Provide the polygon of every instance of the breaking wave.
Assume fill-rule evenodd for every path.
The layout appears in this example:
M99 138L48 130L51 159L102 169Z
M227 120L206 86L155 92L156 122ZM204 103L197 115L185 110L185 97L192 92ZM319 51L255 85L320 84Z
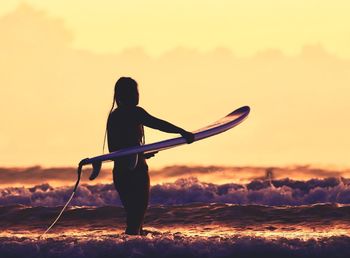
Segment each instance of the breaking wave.
M173 183L165 183L152 186L150 204L155 205L163 204L168 205L196 203L221 203L246 205L291 206L295 206L322 203L329 203L350 204L350 180L342 178L311 179L306 181L293 180L289 179L269 180L254 180L247 184L237 184L233 183L225 184L217 184L200 182L196 177L179 179ZM0 189L0 205L11 205L18 204L30 206L55 206L64 205L71 193L73 187L53 187L48 184L43 184L32 187L9 187ZM99 184L97 185L80 185L77 192L71 204L77 206L106 206L121 205L117 193L112 184Z
M0 252L3 257L58 257L94 258L101 257L107 258L112 257L153 257L151 258L163 257L167 258L174 257L247 257L251 258L260 257L278 258L301 257L306 258L315 257L322 258L337 257L341 258L350 257L350 237L335 237L313 240L304 241L299 239L284 239L282 238L275 240L253 237L228 237L224 238L216 237L199 238L185 237L181 235L171 234L163 234L153 237L144 237L130 238L118 235L103 239L77 240L73 238L69 238L61 240L54 239L50 239L38 241L26 238L20 238L16 239L8 238L0 238Z

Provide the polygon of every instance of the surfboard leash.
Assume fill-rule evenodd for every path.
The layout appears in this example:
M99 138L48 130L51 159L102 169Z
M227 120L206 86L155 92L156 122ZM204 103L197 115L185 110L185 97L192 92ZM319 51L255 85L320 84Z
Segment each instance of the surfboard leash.
M82 169L84 160L81 160L78 166L77 173L77 180L74 188L73 191L68 200L62 209L57 217L46 230L45 232L38 237L38 239L42 238L56 223L60 218L64 211L67 207L73 198L75 194L79 184L81 177Z

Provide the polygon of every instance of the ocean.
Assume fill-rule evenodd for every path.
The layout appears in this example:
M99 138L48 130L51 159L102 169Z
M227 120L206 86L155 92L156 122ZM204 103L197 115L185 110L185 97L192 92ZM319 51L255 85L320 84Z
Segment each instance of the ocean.
M235 182L218 184L204 182L195 177L183 177L171 182L152 185L150 205L146 215L144 236L129 236L124 234L125 214L112 184L81 185L70 205L56 225L42 238L38 238L56 217L71 194L72 186L52 186L47 183L32 186L12 187L8 186L0 188L0 258L21 257L181 257L342 257L350 257L350 180L342 177L312 178L305 180L293 180L289 178L267 179L254 179L243 183Z

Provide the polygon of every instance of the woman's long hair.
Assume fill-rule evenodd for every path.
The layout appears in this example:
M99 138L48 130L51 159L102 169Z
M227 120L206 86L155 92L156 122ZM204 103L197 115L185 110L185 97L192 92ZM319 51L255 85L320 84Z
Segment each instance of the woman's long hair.
M109 112L108 119L114 108L116 103L117 106L123 105L128 106L137 106L139 102L139 98L138 85L136 81L130 77L120 77L117 81L115 85L112 106ZM103 145L103 149L102 153L104 153L105 146L107 135L107 128L108 118L107 120L106 127L104 137ZM141 134L141 138L142 136L141 143L143 144L145 143L145 139L143 125L140 126Z

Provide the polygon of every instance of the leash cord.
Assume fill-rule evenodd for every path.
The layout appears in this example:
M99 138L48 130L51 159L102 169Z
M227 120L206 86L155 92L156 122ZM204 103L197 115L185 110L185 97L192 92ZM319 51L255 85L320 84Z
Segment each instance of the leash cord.
M52 223L46 230L45 232L38 237L38 239L42 238L56 223L60 218L66 208L69 204L73 198L73 197L75 194L79 184L81 176L82 168L83 165L81 163L83 162L80 162L77 171L77 175L78 175L76 183L72 193L70 197L62 209L57 217Z

